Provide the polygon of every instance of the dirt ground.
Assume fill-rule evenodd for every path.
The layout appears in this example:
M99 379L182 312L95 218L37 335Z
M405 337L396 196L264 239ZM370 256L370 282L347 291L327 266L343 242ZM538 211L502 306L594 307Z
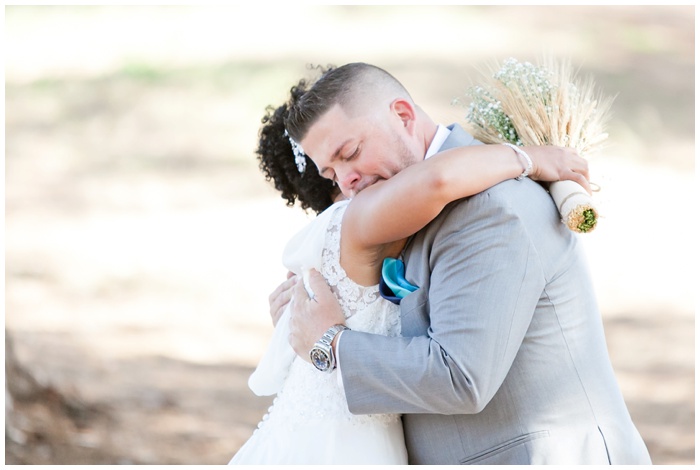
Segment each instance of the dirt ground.
M6 11L5 282L5 329L18 363L31 373L32 379L5 368L16 390L36 379L35 391L6 402L5 464L223 464L250 435L272 398L254 396L245 384L272 333L266 297L286 275L279 258L286 240L311 217L298 209L287 208L257 170L253 154L257 128L265 105L277 102L307 63L344 62L368 51L367 44L326 51L302 27L296 37L274 42L282 51L274 55L264 37L241 52L238 29L245 17L221 15L210 9L147 10L32 7ZM608 93L619 93L610 126L611 146L605 156L591 161L592 179L602 185L599 201L604 218L594 233L582 236L599 298L611 357L627 404L656 464L695 464L695 322L697 259L695 214L694 109L694 13L693 7L524 9L465 7L469 10L409 10L403 20L418 21L429 13L455 32L462 21L471 26L454 45L471 43L491 25L498 30L486 41L492 48L472 57L468 48L459 49L469 61L538 50L544 44L556 44L578 57ZM463 90L470 68L416 44L410 53L372 37L378 25L392 29L395 10L365 10L308 11L305 17L326 18L336 33L352 30L353 21L363 19L371 52L366 60L380 63L403 79L435 118L444 122L458 120L463 111L449 104ZM517 23L528 41L506 35ZM442 88L431 86L437 73L446 78ZM440 44L448 39L440 29L434 33ZM305 53L311 40L321 51Z

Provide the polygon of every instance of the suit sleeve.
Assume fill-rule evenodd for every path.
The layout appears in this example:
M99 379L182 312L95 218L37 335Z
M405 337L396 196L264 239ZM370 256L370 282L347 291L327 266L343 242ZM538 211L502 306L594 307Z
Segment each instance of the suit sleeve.
M343 362L343 380L350 411L357 414L382 413L412 413L463 414L478 413L489 403L508 373L525 336L545 284L543 271L526 226L503 194L493 188L471 198L454 203L431 225L434 237L428 259L431 269L429 286L424 286L403 300L415 303L413 312L402 307L402 323L425 322L422 336L391 338L350 331L345 332L340 345Z

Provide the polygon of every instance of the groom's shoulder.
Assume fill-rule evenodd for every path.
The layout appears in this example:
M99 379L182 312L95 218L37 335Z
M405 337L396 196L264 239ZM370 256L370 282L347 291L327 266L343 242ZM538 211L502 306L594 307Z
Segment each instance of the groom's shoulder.
M510 179L499 183L485 190L470 197L456 201L457 205L469 205L482 204L497 205L510 204L514 201L520 201L531 198L538 199L547 197L549 193L538 183L527 178L522 180Z
M510 179L493 186L475 195L455 201L447 206L439 217L445 220L452 219L459 224L465 224L477 217L501 216L507 213L520 213L524 211L530 212L534 210L550 211L555 207L547 191L539 184L529 179L518 180Z
M457 233L475 233L485 231L495 234L503 229L504 225L518 220L529 226L546 225L546 221L557 221L556 208L550 196L538 183L526 178L521 181L512 179L499 183L478 194L452 202L429 224L421 230L415 240L419 245L431 246L440 240L450 239L452 243L460 244L459 240L467 240L462 237L452 237Z
M548 193L541 184L528 178L520 180L512 178L495 185L479 194L482 195L488 195L497 201L501 199L508 200L512 198L519 199L525 197L543 198L548 196Z

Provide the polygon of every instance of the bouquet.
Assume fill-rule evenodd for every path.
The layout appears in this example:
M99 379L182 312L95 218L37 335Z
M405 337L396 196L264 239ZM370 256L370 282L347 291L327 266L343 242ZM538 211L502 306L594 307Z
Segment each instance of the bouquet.
M592 152L599 150L607 135L604 131L612 99L596 96L592 80L582 82L575 79L571 66L568 62L556 63L552 58L544 59L541 64L522 63L510 57L500 65L484 74L485 81L484 85L471 87L466 94L469 101L466 119L471 132L476 138L485 143L509 143L517 145L552 145L575 148L583 158ZM598 212L590 196L583 187L571 181L558 181L550 184L549 191L560 212L563 222L573 231L583 233L592 231L597 225Z

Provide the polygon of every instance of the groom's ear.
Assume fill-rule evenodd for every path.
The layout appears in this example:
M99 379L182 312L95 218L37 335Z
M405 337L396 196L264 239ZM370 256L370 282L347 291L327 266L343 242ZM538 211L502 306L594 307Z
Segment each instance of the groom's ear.
M403 126L410 134L414 133L416 122L416 111L414 106L408 101L404 99L398 98L391 103L390 107L392 114L398 118Z

